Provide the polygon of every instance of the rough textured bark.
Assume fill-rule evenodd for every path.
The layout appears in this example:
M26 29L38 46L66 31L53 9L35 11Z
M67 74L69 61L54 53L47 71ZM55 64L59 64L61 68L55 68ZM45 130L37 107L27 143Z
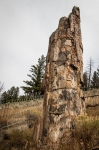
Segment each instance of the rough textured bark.
M43 86L45 90L43 109L43 136L47 141L56 142L60 143L59 142L62 137L66 131L71 129L74 127L74 123L75 117L85 112L84 98L83 95L81 88L82 88L83 80L83 60L82 58L83 48L81 36L80 21L80 11L78 7L73 7L72 12L67 19L67 17L62 17L59 22L58 29L56 29L55 33L54 31L50 37L49 41L49 45L46 63L46 68L44 82L43 80L44 85Z

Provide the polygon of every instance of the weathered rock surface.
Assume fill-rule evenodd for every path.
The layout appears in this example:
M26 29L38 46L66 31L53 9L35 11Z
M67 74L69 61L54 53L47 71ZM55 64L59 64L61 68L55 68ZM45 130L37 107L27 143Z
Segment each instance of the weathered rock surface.
M72 12L73 13L70 13L69 17L64 17L60 19L58 27L55 32L52 33L49 40L49 45L46 63L46 68L44 81L43 82L45 91L43 109L43 136L45 141L48 142L55 142L59 143L60 140L66 131L71 129L74 127L74 123L75 117L85 112L85 104L83 95L82 91L83 77L83 57L82 59L83 48L81 35L80 22L80 11L78 7L73 7Z

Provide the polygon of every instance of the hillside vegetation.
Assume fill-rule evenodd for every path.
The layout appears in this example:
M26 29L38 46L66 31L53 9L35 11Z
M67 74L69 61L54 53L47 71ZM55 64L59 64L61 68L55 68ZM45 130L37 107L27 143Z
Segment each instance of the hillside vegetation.
M61 140L60 143L59 150L92 150L96 148L98 148L99 144L99 106L95 106L97 107L89 107L86 109L87 115L83 116L79 116L75 122L75 129L72 130L68 141L64 140L64 143L61 144ZM16 127L10 128L12 129L4 130L0 131L0 150L37 150L37 143L35 143L34 138L33 139L35 131L33 127L34 126L34 122L40 118L42 118L42 102L40 103L36 103L36 105L34 106L30 106L24 107L24 110L29 110L31 111L27 111L23 116L21 116L18 118L17 119L24 118L29 119L27 126L22 126L21 124L21 128ZM14 111L19 112L23 111L22 107L18 107L18 106L11 111L12 110L10 109L4 113L12 113ZM0 120L0 124L3 121L7 122L7 118L3 118L3 120ZM10 117L10 120L12 120L16 118L11 117L13 118ZM54 146L50 148L54 150ZM64 138L65 140L65 136L64 134Z

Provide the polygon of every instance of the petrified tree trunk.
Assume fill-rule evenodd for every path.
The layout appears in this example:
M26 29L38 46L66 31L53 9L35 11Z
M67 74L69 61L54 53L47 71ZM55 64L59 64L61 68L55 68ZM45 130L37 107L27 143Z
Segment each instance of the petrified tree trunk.
M78 7L74 7L68 18L64 17L60 19L58 29L54 32L52 34L49 40L49 46L46 63L45 80L44 78L45 90L44 100L43 111L43 137L48 140L54 142L59 142L66 130L72 129L74 125L74 121L75 117L85 112L85 108L83 94L81 89L83 82L83 60L82 58L83 48L81 36L80 23L80 11Z

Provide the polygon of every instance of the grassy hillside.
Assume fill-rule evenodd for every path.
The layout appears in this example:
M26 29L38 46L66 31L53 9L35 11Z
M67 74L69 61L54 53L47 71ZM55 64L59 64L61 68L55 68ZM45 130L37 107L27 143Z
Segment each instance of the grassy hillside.
M38 130L38 122L42 117L42 102L38 103L37 101L36 104L37 105L32 106L34 105L25 106L24 109L22 107L18 107L18 106L13 109L12 110L10 106L9 109L2 113L3 116L5 113L5 116L1 122L4 121L6 122L10 120L11 121L17 121L25 118L29 120L28 123L28 127L21 125L21 128L15 128L17 127L6 130L4 130L0 131L0 150L37 150L36 144L37 144L34 139L36 131ZM67 135L64 135L65 141L64 139L64 143L61 144L61 140L60 143L59 150L92 150L96 148L98 148L99 144L99 106L95 106L97 107L89 107L86 109L87 115L83 116L79 116L77 120L75 120L75 129L72 130L69 138L68 143L65 137ZM14 113L19 113L17 116L16 114L16 119L13 115L9 117L8 118L7 114L12 114ZM50 149L54 150L55 146ZM23 113L23 109L25 113ZM22 116L21 113L23 114Z

